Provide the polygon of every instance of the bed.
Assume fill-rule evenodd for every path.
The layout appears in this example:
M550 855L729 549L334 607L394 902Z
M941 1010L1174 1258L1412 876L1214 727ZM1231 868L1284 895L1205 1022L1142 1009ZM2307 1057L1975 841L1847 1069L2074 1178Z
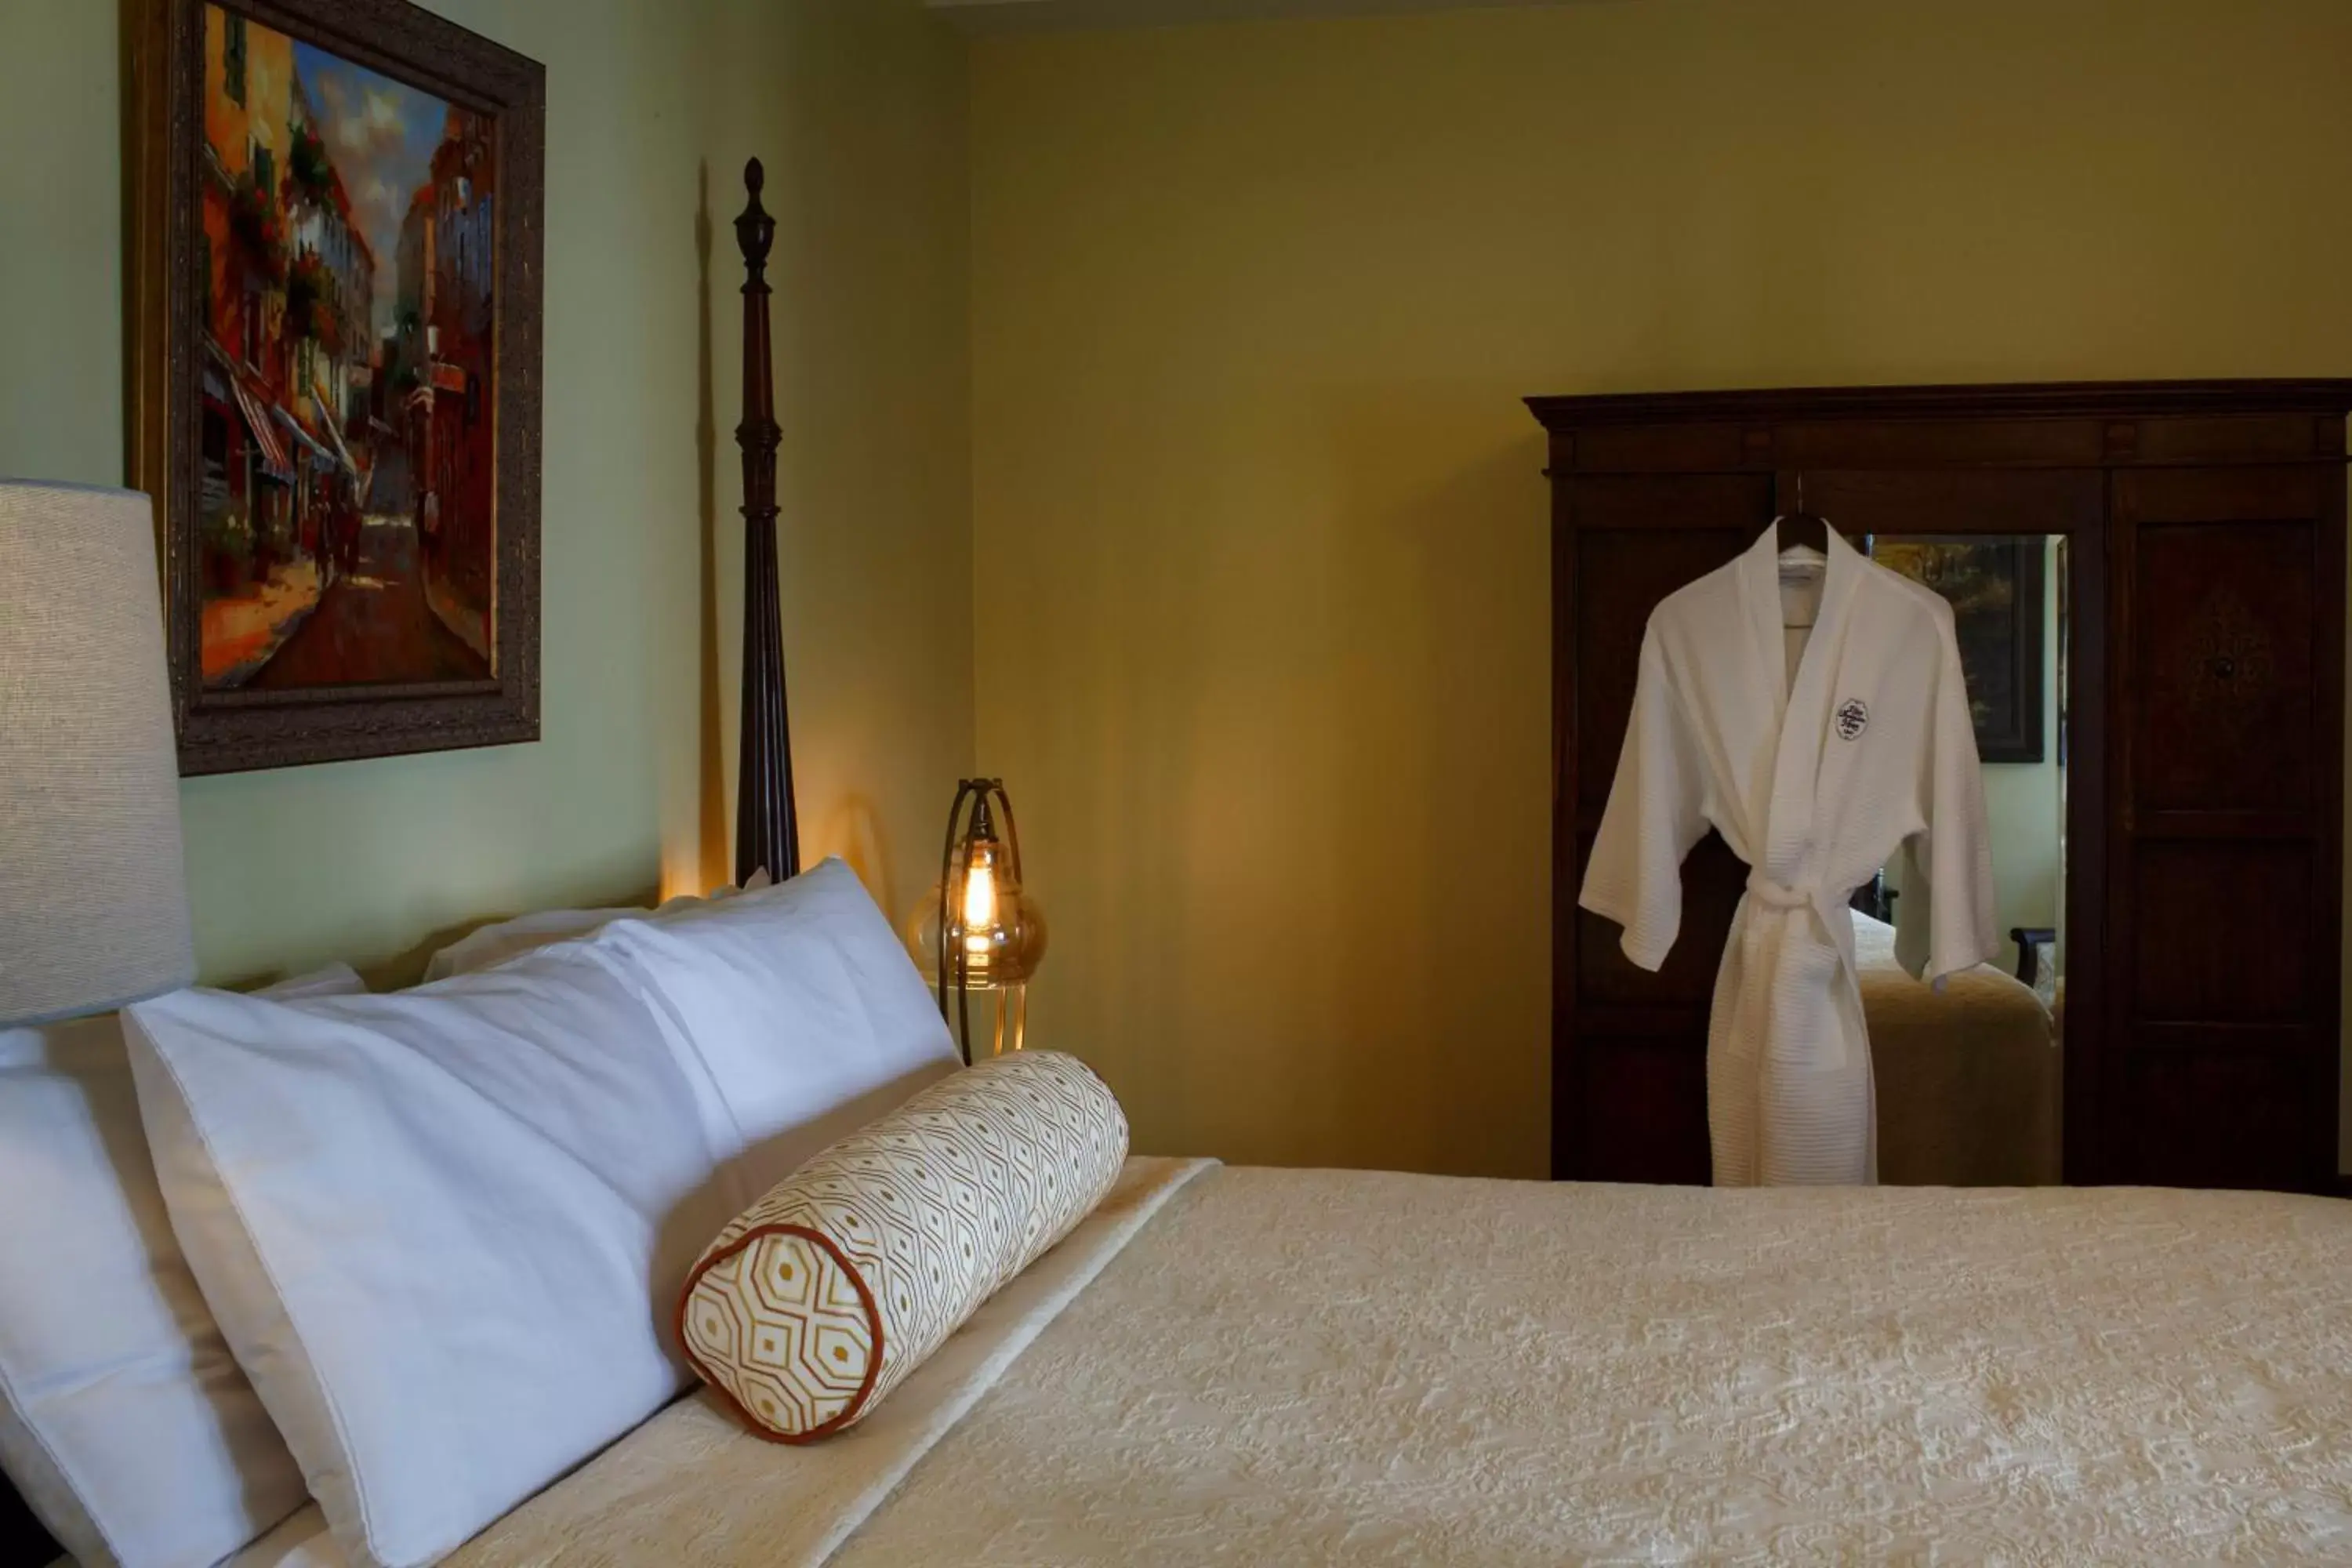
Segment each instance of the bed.
M1858 910L1853 917L1860 985L1872 1052L1879 1123L1879 1176L1888 1184L1985 1186L2053 1184L2060 1180L2061 1060L2052 1010L2028 984L1988 963L1948 977L1940 991L1921 985L1894 958L1895 927Z
M689 1395L495 1525L450 1560L467 1568L550 1564L1172 1564L1202 1563L1547 1564L1590 1560L2344 1562L2352 1550L2352 1204L2303 1196L2130 1189L1972 1192L1900 1188L1731 1192L1226 1167L1137 1158L1097 1214L997 1298L866 1424L827 1445L783 1449L751 1437L706 1394ZM238 1568L324 1568L337 1562L312 1510L239 1561Z

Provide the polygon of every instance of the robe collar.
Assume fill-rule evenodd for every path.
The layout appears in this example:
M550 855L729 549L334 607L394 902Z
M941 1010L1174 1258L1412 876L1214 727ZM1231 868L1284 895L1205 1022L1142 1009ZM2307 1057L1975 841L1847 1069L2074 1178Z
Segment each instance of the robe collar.
M1740 559L1741 597L1753 641L1752 666L1765 690L1759 710L1771 713L1771 766L1758 783L1762 789L1752 821L1757 858L1750 863L1775 881L1794 885L1804 878L1812 834L1822 747L1827 734L1851 606L1869 563L1833 529L1828 530L1825 576L1816 618L1792 683L1788 678L1779 574L1779 529L1769 527Z
M1740 600L1751 643L1754 670L1762 688L1763 707L1774 715L1776 729L1784 721L1791 700L1808 685L1807 675L1827 673L1821 668L1832 656L1838 639L1823 634L1839 631L1857 582L1868 563L1832 526L1826 531L1826 570L1815 623L1793 683L1787 670L1779 569L1780 531L1777 522L1764 530L1737 562ZM1813 657L1816 647L1825 649L1821 658Z

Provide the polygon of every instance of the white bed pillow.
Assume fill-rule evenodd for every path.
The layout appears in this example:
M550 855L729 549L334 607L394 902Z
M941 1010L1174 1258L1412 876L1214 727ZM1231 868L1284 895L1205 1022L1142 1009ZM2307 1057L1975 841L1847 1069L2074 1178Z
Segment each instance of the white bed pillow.
M691 1090L650 1008L592 938L527 953L489 970L393 995L282 1003L192 989L126 1011L132 1074L173 1225L228 1340L284 1436L350 1562L403 1568L432 1562L640 1421L684 1385L664 1321L698 1248L728 1218Z
M110 1014L47 1026L0 1031L0 1463L52 1535L87 1568L206 1568L248 1543L308 1500L300 1470L230 1352L173 1236L145 1140L119 1016ZM365 987L347 966L336 965L269 989L272 997L358 994Z
M961 1064L935 1000L888 921L845 862L830 858L806 873L766 889L605 926L596 942L627 962L668 1025L683 1064L696 1081L709 1138L727 1161L728 1215L733 1215L827 1144L866 1124Z
M429 984L489 967L509 957L572 938L587 935L617 919L651 913L640 906L603 909L542 910L483 926L434 952L427 963L422 983Z
M687 895L668 900L655 910L639 907L541 910L480 927L433 953L427 963L424 981L430 983L485 968L520 953L591 933L618 919L665 914L770 887L769 874L761 868L740 889L724 886L703 899Z

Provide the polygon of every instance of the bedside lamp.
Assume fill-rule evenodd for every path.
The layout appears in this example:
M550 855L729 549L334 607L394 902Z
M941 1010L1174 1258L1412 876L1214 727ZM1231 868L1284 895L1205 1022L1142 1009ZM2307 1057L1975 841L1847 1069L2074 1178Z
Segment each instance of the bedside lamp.
M993 1056L1024 1048L1026 984L1045 953L1046 936L1043 910L1023 887L1019 845L1009 797L999 779L961 780L948 826L940 880L910 919L906 938L918 963L934 979L942 1013L955 1027L963 1060L971 1062L971 1011L974 996L993 1015L988 1021Z
M183 858L175 750L150 500L135 491L0 479L0 1027L102 1011L189 984L195 971Z

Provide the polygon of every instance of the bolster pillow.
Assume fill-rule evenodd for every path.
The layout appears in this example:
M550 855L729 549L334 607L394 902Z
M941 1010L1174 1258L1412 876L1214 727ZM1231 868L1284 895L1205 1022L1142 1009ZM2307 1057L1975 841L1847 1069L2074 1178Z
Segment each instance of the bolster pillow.
M679 1334L691 1367L762 1436L793 1444L822 1437L857 1422L1003 1285L1069 1232L1107 1194L1126 1159L1129 1127L1112 1093L1085 1064L1062 1053L1030 1051L989 1060L933 1084L867 1126L817 1153L725 1228L692 1268L680 1302Z

